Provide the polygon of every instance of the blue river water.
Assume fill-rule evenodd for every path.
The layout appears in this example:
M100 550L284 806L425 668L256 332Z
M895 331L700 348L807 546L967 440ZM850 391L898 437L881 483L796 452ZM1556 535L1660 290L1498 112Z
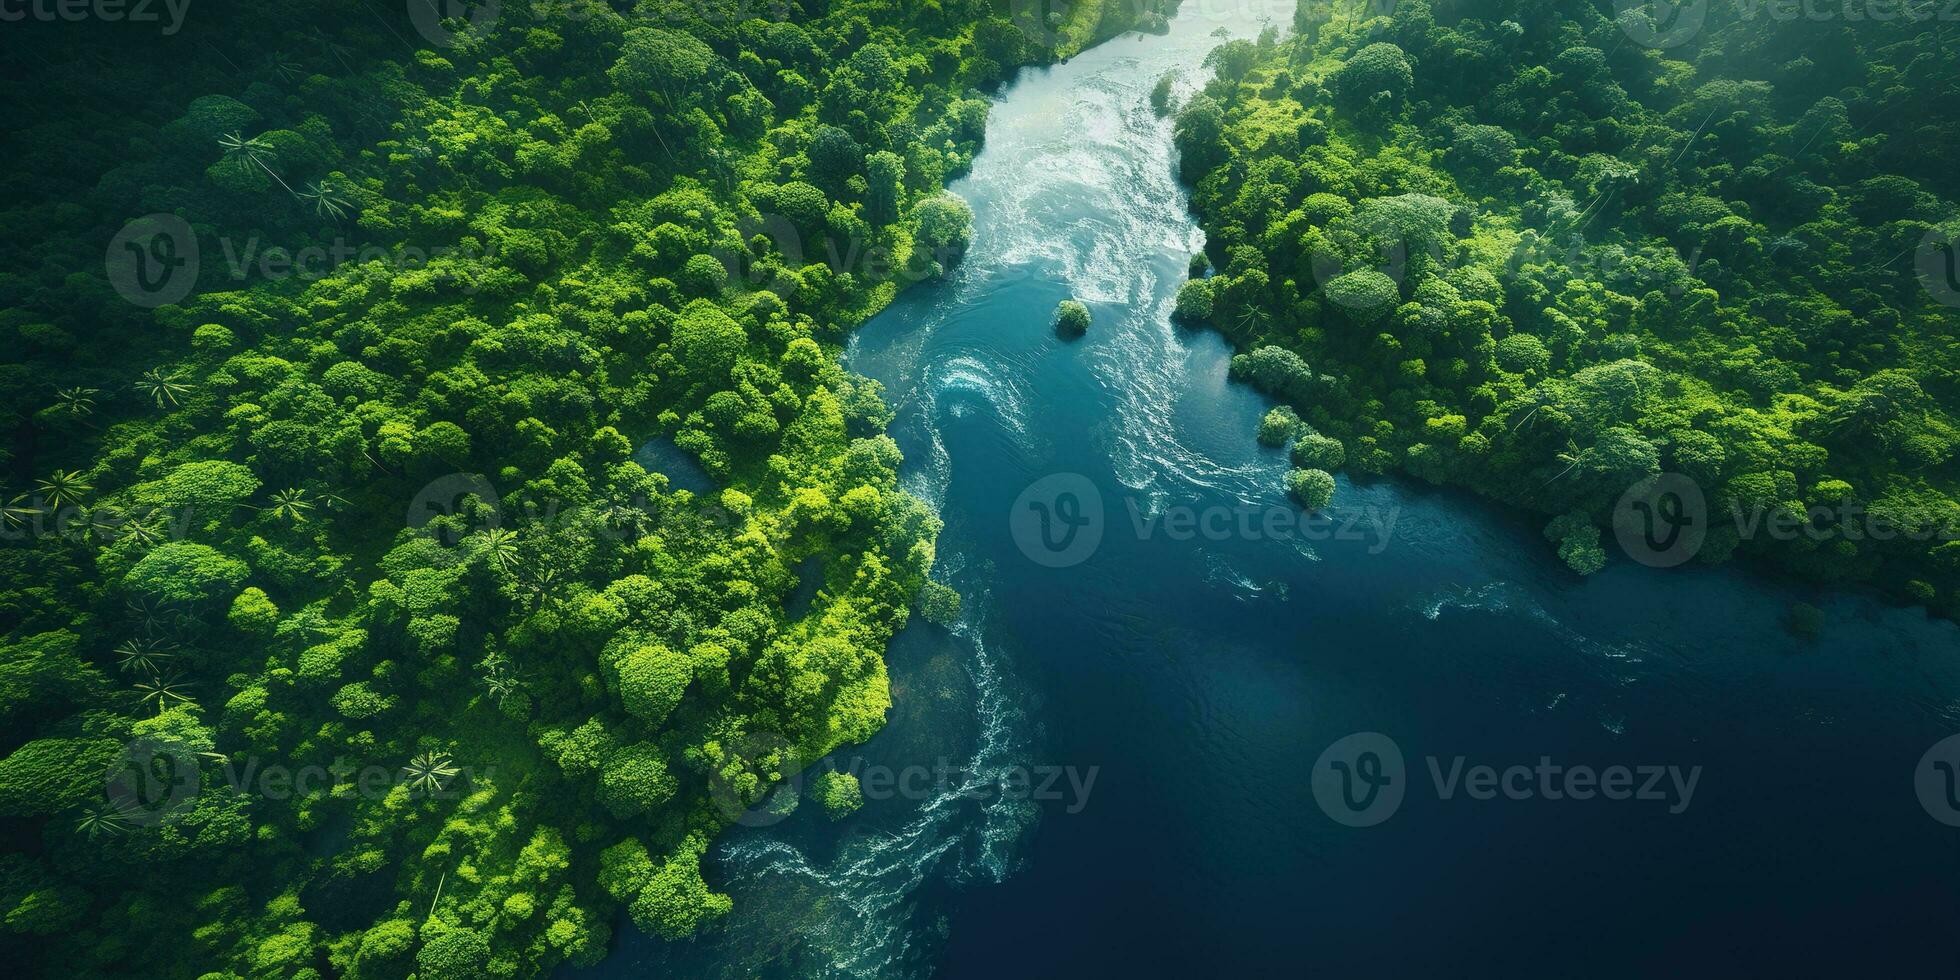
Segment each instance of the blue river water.
M973 250L949 281L914 288L854 336L848 366L887 385L910 488L943 514L940 572L967 600L955 629L914 624L890 648L895 706L885 732L825 763L861 774L869 802L837 824L807 804L779 822L733 829L710 853L708 877L737 907L710 935L669 945L626 930L594 976L853 977L1448 975L1816 974L1952 964L1947 937L1960 909L1960 829L1940 823L1915 788L1923 755L1960 726L1960 631L1917 610L1781 583L1738 569L1653 570L1623 559L1584 581L1566 572L1529 518L1403 481L1341 482L1329 522L1300 525L1279 489L1287 461L1252 438L1268 403L1226 379L1229 348L1215 335L1175 329L1167 316L1189 255L1203 244L1175 177L1167 125L1146 104L1154 81L1177 70L1187 91L1219 34L1257 34L1249 4L1190 2L1167 37L1124 37L1022 78L1003 93L973 172L954 186L978 214ZM1065 342L1050 329L1056 302L1073 295L1094 312L1087 337ZM1630 799L1575 799L1574 769L1603 780L1624 766ZM1372 749L1341 782L1321 753L1357 732ZM1821 634L1799 639L1782 625L1799 600L1825 609ZM1467 780L1484 766L1532 770L1479 800ZM1349 805L1372 787L1396 804Z

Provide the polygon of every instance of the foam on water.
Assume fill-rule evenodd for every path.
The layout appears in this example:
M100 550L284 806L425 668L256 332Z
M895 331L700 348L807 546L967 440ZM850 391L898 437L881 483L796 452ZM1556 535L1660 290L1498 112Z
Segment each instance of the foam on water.
M1039 816L1032 804L981 792L1000 785L1014 766L1027 764L1026 717L1005 666L987 646L978 624L984 622L988 596L970 593L965 617L953 628L970 655L963 664L972 682L978 731L973 752L956 771L960 778L922 801L899 830L863 829L844 843L831 861L818 861L789 842L760 834L732 837L716 849L715 859L735 891L751 894L781 887L823 911L795 930L804 956L828 963L823 975L842 977L886 977L924 975L934 932L919 928L917 902L921 888L941 874L954 883L999 883L1014 871L1021 843Z

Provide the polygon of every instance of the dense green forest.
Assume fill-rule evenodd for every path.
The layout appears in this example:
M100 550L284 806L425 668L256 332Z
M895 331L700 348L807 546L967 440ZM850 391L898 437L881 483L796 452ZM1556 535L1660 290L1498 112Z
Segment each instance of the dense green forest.
M1534 0L1401 0L1396 3L1302 4L1290 33L1225 44L1210 56L1217 77L1176 109L1175 140L1210 240L1178 302L1180 318L1215 325L1243 348L1233 372L1297 408L1269 419L1263 439L1293 445L1295 493L1324 504L1329 471L1402 472L1475 491L1552 517L1546 533L1578 572L1600 569L1618 501L1657 474L1680 474L1708 504L1702 561L1756 555L1815 579L1869 583L1950 616L1960 611L1957 315L1960 291L1950 239L1960 198L1960 57L1942 17L1789 17L1766 5L1642 5Z
M891 700L881 651L910 615L957 616L958 596L930 580L938 518L899 488L881 391L837 366L842 337L907 283L944 274L965 244L971 212L941 188L978 150L993 88L1021 64L1060 57L1118 29L1159 23L1153 6L1085 4L1035 21L989 1L503 2L437 21L433 7L201 1L174 31L132 22L10 21L4 41L11 109L0 217L5 548L0 549L0 955L19 975L524 977L603 956L618 913L661 937L686 937L731 908L703 882L699 858L719 832L800 769L880 728ZM714 490L688 491L634 459L654 440L697 461ZM859 801L847 774L811 778L814 801L839 814Z

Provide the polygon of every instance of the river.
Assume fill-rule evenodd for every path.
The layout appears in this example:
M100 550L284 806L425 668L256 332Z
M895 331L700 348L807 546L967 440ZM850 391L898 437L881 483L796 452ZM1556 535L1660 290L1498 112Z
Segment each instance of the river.
M864 774L869 802L835 825L809 804L781 821L734 828L710 853L708 878L737 903L723 929L672 945L626 930L594 976L1245 976L1458 974L1817 973L1944 962L1944 939L1960 912L1955 836L1914 788L1929 748L1960 729L1960 636L1952 625L1863 596L1816 592L1734 569L1653 570L1623 559L1585 581L1566 572L1529 518L1403 481L1341 482L1331 523L1298 525L1280 490L1286 459L1252 439L1267 402L1225 378L1230 349L1215 335L1175 329L1167 317L1189 255L1203 243L1175 177L1167 126L1146 104L1152 83L1172 69L1193 80L1219 32L1256 34L1245 5L1189 2L1166 37L1124 36L1055 67L1027 71L1001 95L974 171L953 186L977 213L973 250L949 281L912 289L854 336L847 363L888 386L909 487L945 517L940 570L967 598L956 629L914 624L889 649L896 706L884 733L826 763ZM1050 328L1056 302L1073 295L1094 312L1087 337L1064 342ZM1357 732L1367 753L1349 760L1364 783L1335 784L1321 752ZM1781 626L1797 600L1826 610L1822 634L1803 640ZM1466 781L1481 766L1531 769L1479 799ZM1616 765L1632 777L1623 800L1602 798ZM1388 791L1365 810L1338 809L1368 787Z

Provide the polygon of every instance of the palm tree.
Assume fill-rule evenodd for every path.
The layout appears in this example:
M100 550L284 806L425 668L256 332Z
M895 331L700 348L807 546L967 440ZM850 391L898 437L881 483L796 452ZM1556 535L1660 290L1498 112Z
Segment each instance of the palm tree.
M532 596L532 608L536 609L541 605L555 605L557 601L558 574L555 568L546 567L533 572L525 583L525 588Z
M164 529L161 521L157 519L156 511L139 518L132 516L119 525L123 538L145 546L158 543L164 538Z
M1581 451L1577 449L1576 443L1568 439L1566 451L1556 454L1557 460L1568 463L1566 468L1550 479L1546 481L1547 485L1562 478L1578 467L1591 459L1595 450L1591 448Z
M326 217L337 220L343 217L349 205L347 201L339 195L338 189L325 182L317 182L306 185L306 190L297 195L303 200L311 203L317 216Z
M305 520L307 514L315 505L306 498L304 489L293 488L277 492L272 495L272 505L264 509L279 519L299 523Z
M245 138L235 132L220 137L218 141L223 151L224 158L241 170L249 170L255 167L270 176L292 195L299 196L269 165L268 160L273 154L273 148L259 137Z
M1255 306L1247 306L1239 314L1236 321L1237 329L1243 334L1250 334L1256 330L1264 327L1268 320L1268 316L1265 311Z
M189 703L193 700L185 691L191 684L178 675L160 676L153 674L146 680L137 682L134 686L141 693L140 701L145 704L155 703L159 717L169 708L177 704Z
M492 528L484 532L484 550L503 572L509 572L517 563L519 554L516 532L500 528Z
M219 137L219 144L223 150L223 157L241 169L250 169L254 166L266 167L266 158L272 154L272 148L259 137L243 138L239 132L233 132Z
M10 502L0 506L0 519L4 519L5 524L9 526L18 526L24 523L27 518L44 513L43 508L29 504L29 498L25 495L20 495Z
M518 681L507 673L501 670L497 670L486 675L484 680L487 690L492 697L500 700L518 691L520 686Z
M167 371L162 368L153 368L142 376L141 380L135 383L136 388L154 399L158 408L173 407L179 404L178 396L192 391L192 386L181 381L181 374L174 370Z
M303 73L303 67L299 64L290 60L283 52L274 52L268 57L268 62L274 74L282 80L289 82L297 80Z
M75 387L57 390L57 399L60 407L72 416L81 417L94 413L94 395L99 394L99 389L91 388Z
M445 781L461 772L446 754L425 751L413 758L403 769L411 789L431 793L440 791L445 788Z
M168 651L171 644L149 639L132 639L117 647L115 651L119 658L119 664L122 670L130 672L140 671L153 677L158 674L158 664L173 658L175 654Z
M138 808L126 802L116 801L106 801L96 808L85 812L76 822L76 829L92 840L103 834L115 835L127 832Z
M356 74L343 55L348 50L343 46L339 44L317 27L312 27L304 36L307 41L327 53L341 64L344 70L350 75Z
M138 597L127 601L126 606L128 610L137 620L144 633L153 634L161 630L170 611L167 603L145 597Z
M47 477L37 481L36 490L45 499L56 508L79 502L82 496L92 491L92 487L80 473L57 469Z

